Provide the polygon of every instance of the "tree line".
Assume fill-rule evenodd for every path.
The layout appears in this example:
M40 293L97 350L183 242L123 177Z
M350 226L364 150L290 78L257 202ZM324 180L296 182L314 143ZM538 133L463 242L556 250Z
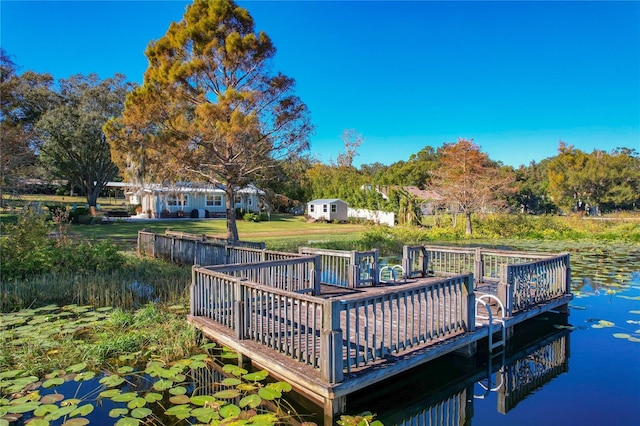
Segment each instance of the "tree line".
M119 178L138 184L192 180L226 185L228 237L238 239L233 202L235 190L251 182L266 189L271 206L281 210L295 209L314 198L342 198L354 207L395 211L401 223L417 224L424 202L431 202L437 209L464 215L468 234L472 232L471 214L484 211L509 211L535 214L578 211L587 212L637 209L640 202L640 158L636 150L622 147L610 152L595 150L589 154L560 141L557 156L516 168L494 161L470 138L446 143L437 148L427 146L406 160L387 165L378 163L352 166L365 138L354 130L345 130L342 137L346 151L338 153L336 162L322 163L309 154L309 141L314 129L309 110L295 92L295 80L272 69L276 50L268 34L257 32L249 12L228 0L213 1L197 0L187 8L182 20L173 23L162 38L150 42L145 53L150 62L141 85L130 84L122 74L101 80L95 75L78 75L56 81L49 75L27 71L22 73L6 51L0 50L1 132L0 189L7 192L28 178L65 179L81 189L92 207L108 181ZM406 187L415 187L431 191L433 200L417 199Z

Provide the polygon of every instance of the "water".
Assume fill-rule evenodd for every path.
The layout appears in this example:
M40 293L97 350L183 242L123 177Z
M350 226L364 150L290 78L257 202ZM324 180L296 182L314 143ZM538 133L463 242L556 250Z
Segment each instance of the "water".
M514 341L504 360L499 355L490 362L487 354L480 354L467 361L451 356L411 372L407 377L384 383L353 398L346 404L351 415L361 410L370 410L386 425L400 424L473 425L621 425L640 424L640 340L640 321L640 247L620 245L599 246L586 244L550 243L530 243L513 248L525 250L571 252L572 286L575 296L567 320L570 328L562 328L563 316L548 315L526 324L533 330L518 333L524 341ZM511 384L500 383L505 374L509 376ZM492 372L491 378L487 379L489 368Z

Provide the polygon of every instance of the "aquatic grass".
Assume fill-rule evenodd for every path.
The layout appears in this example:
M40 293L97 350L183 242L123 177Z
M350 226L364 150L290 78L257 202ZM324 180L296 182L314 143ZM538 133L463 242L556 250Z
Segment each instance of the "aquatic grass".
M113 306L128 309L142 306L151 301L161 302L169 304L180 303L188 296L191 275L190 268L150 259L139 259L128 255L127 263L120 268L114 270L91 273L79 273L72 271L44 274L23 279L16 279L8 281L0 281L0 312L7 312L31 306L40 306L48 304L64 305L69 303L86 304L97 306Z

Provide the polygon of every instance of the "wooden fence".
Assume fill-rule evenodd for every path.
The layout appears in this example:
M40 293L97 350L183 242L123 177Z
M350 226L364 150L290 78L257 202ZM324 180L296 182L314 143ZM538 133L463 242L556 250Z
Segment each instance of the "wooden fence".
M177 233L169 231L165 234L156 234L151 232L139 231L138 236L138 253L149 256L183 264L217 265L230 263L243 256L256 262L259 257L269 257L269 255L260 253L260 249L264 249L264 243L241 241L234 241L230 243L228 240L201 235L182 233Z
M299 253L303 255L311 255L320 257L321 280L322 284L344 287L355 288L378 283L378 249L367 251L347 251L339 250L319 249L307 247L299 247Z
M476 291L488 283L496 285L498 297L504 305L508 316L559 296L570 293L570 277L569 254L556 255L552 254L497 250L489 250L478 248L449 247L423 245L419 246L404 246L403 251L403 264L408 277L425 276L430 275L451 276L459 274L473 273Z
M292 359L320 370L323 379L330 383L340 383L348 373L384 360L388 355L401 353L475 328L475 305L471 275L444 278L436 283L415 285L377 295L337 298L323 298L303 293L311 287L305 275L318 270L319 257L313 257L269 262L249 265L231 265L216 267L194 267L191 294L191 315L207 318L229 329L238 340L249 339ZM293 281L289 281L292 272L282 273L283 268L295 268L304 268Z

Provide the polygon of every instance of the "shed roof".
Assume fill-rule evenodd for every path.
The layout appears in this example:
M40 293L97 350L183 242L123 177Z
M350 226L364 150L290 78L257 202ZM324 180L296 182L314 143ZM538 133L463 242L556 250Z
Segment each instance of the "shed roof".
M310 201L309 204L331 204L337 202L341 202L347 204L346 202L340 199L335 198L333 199L318 199Z

